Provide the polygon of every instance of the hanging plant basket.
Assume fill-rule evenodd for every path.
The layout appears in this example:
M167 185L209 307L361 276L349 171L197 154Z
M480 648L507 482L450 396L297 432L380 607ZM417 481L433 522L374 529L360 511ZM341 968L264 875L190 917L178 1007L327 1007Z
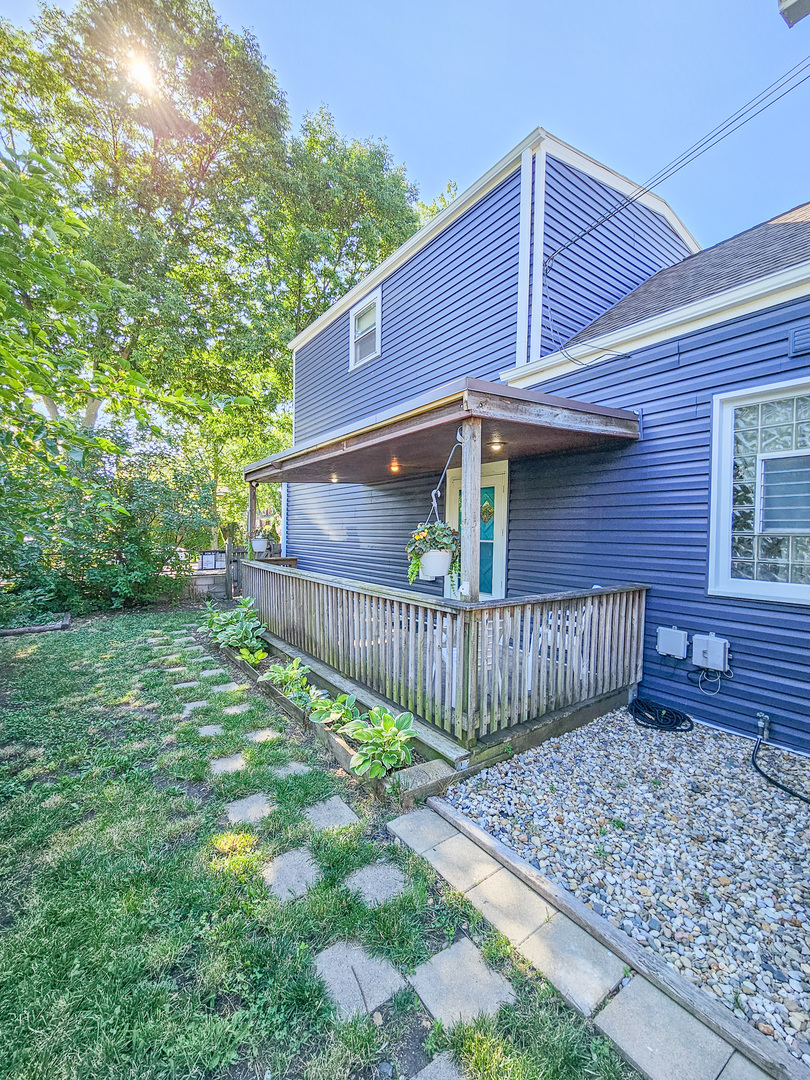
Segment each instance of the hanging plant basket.
M436 521L430 524L423 523L415 530L406 548L409 559L409 582L413 583L418 578L422 580L432 580L443 577L448 573L457 576L460 568L460 540L458 532L445 522Z
M251 541L254 554L263 554L266 552L268 544L268 539L264 537L254 537Z
M451 550L431 549L420 556L419 580L433 580L444 577L449 572L452 560L452 554Z

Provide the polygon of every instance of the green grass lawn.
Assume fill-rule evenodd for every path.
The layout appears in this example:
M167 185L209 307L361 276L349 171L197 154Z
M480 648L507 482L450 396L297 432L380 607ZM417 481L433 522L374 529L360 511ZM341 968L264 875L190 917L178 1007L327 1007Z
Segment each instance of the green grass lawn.
M546 982L525 966L462 898L440 883L424 861L385 842L384 821L393 814L344 776L311 738L275 712L256 691L219 695L214 704L181 723L182 703L206 696L199 688L174 689L175 676L156 666L146 630L196 629L195 612L106 616L77 623L71 631L0 639L0 1075L8 1080L207 1077L333 1080L375 1076L374 1062L395 1060L398 1043L423 1030L430 1052L450 1046L473 1078L505 1080L618 1080L633 1075L592 1028L563 1005ZM312 960L320 950L340 939L358 941L407 972L462 933L468 933L515 985L518 1000L495 1019L446 1032L431 1027L415 996L407 992L387 1006L381 1027L368 1018L337 1024ZM260 869L274 855L306 843L323 871L323 881L297 902L281 904L267 892ZM383 856L400 864L412 882L409 891L381 908L369 909L342 884L350 872ZM351 803L362 822L339 832L314 833L301 810L334 793ZM258 827L224 825L223 802L259 791L271 793L279 808ZM208 761L243 749L248 768L213 780ZM263 724L285 731L282 739L248 746L240 734ZM269 769L295 759L322 767L307 774L277 779ZM199 738L197 727L220 722L226 732L215 740ZM251 710L234 716L223 710L241 699L251 701Z

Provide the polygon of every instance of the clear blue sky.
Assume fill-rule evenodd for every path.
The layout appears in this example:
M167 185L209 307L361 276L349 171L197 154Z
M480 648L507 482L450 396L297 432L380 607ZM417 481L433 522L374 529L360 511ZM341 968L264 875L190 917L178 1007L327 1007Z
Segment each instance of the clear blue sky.
M251 27L288 98L293 119L326 103L346 136L383 136L428 201L452 178L462 191L538 124L639 183L647 178L810 52L810 16L790 31L777 12L777 0L502 0L498 3L469 0L451 5L429 0L395 4L354 0L214 0L216 8L231 27ZM810 198L810 80L658 189L705 247ZM0 0L0 14L19 22L36 10L31 0Z

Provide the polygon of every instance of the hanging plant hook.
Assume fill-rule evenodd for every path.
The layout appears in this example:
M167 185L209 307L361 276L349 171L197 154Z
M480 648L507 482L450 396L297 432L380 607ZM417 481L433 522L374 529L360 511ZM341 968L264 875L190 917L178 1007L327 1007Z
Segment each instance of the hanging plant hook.
M436 521L439 521L438 500L441 495L441 487L453 457L456 451L462 444L462 433L460 427L456 434L456 441L451 450L439 480L436 486L431 492L431 498L432 506L426 519L425 524L429 524L432 515L435 515Z

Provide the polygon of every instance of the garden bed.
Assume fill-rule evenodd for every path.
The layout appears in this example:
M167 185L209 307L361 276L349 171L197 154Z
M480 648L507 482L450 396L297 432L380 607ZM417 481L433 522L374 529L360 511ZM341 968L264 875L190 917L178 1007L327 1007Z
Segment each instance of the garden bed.
M383 780L361 775L357 778L365 788L380 798L391 796L406 809L416 802L444 791L455 771L442 760L426 760L412 748L412 765L392 770ZM292 700L280 689L268 681L260 681L260 677L277 658L269 656L254 667L242 658L234 649L223 647L221 651L257 688L275 703L283 713L304 727L312 729L316 737L329 751L336 762L348 773L355 775L349 764L359 745L324 725L313 722L305 709Z
M623 708L451 787L446 800L539 869L732 1010L810 1064L810 808L767 783L750 768L750 741L697 725L692 732L672 735L640 729ZM761 765L799 791L810 791L810 760L768 749L760 754Z

